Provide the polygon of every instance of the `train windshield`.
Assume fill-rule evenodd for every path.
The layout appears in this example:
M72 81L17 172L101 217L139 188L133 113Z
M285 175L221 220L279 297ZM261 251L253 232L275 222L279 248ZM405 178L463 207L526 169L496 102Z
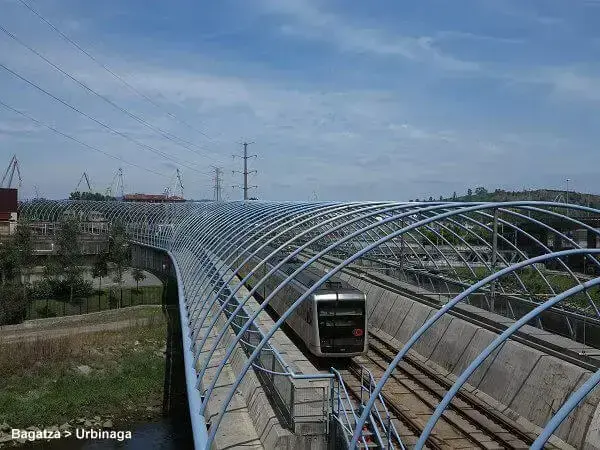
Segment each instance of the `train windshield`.
M346 353L359 352L363 351L364 347L365 315L365 304L363 300L353 301L343 300L345 301L337 301L319 302L317 307L318 311L319 331L321 352L326 353Z

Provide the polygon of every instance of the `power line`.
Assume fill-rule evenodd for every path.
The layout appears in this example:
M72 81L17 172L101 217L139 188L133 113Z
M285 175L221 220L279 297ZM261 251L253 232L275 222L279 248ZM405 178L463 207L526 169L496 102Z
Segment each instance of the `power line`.
M104 155L129 165L159 176L166 177L164 174L159 172L128 161L120 157L113 155L98 148L88 144L51 126L40 121L32 117L27 114L12 107L5 103L0 98L0 105L9 110L30 120L39 126L46 128L91 150L104 154Z
M178 161L170 156L151 146L138 141L132 138L128 135L117 130L90 115L87 114L65 101L58 97L4 65L5 64L0 63L0 67L15 77L21 80L67 107L94 122L113 133L118 135L131 142L177 164L183 165L189 169L206 175L207 174L185 164L191 164L184 160ZM185 163L184 165L181 161Z
M252 173L257 173L257 171L255 170L248 171L248 165L247 163L249 158L257 157L257 154L248 156L247 149L248 145L253 144L253 142L249 143L245 142L242 144L244 149L243 151L243 155L233 155L233 158L239 157L243 159L243 172L235 171L231 171L234 173L239 173L243 174L243 186L240 187L243 189L244 196L244 200L248 200L248 193L249 189L259 187L255 185L253 186L248 186L248 175ZM237 186L233 186L234 188Z
M127 87L132 91L143 98L154 106L173 119L193 130L197 132L209 140L213 141L215 140L206 134L206 133L183 120L179 118L164 108L149 97L137 89L120 76L98 60L76 42L65 34L30 5L30 4L23 0L18 0L22 4L57 33L65 40L74 46L98 65Z
M214 158L200 153L189 147L191 146L206 150L206 148L197 145L158 127L152 124L135 114L117 104L105 96L99 93L77 78L70 74L47 58L39 52L21 40L14 34L0 24L0 30L20 45L24 47L36 55L56 70L92 94L98 97L118 110L177 145L185 149L201 156L205 157L214 161Z

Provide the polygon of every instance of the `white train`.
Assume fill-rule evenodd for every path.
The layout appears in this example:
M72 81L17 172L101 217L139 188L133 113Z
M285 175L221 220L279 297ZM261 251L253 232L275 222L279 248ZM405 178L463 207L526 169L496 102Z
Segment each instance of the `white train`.
M313 354L320 357L348 357L366 354L368 348L367 335L366 304L366 295L335 275L308 297L285 322L303 342L308 350ZM323 271L309 267L294 277L269 303L273 311L280 316L305 292L325 275ZM255 292L264 299L282 282L302 264L297 258L286 263L274 273ZM248 280L248 285L252 287L268 272L284 258L276 254ZM266 249L240 269L239 276L244 277L261 261L271 253L273 249Z

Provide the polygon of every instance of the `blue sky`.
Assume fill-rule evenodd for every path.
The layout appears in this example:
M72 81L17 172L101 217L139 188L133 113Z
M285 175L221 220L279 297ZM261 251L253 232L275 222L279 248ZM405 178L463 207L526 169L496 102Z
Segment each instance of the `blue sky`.
M260 171L251 181L258 186L257 197L272 200L328 200L411 199L465 192L467 188L563 188L568 177L573 189L598 193L600 99L600 0L475 0L402 2L392 1L365 2L301 0L148 1L144 0L90 2L66 0L26 0L39 12L160 108L137 95L59 36L17 0L0 0L0 25L55 64L114 103L185 142L177 145L82 88L0 31L0 63L125 135L130 141L77 114L0 68L0 100L98 149L151 170L145 171L87 149L0 107L0 163L4 166L15 152L21 162L24 179L22 198L33 195L35 184L43 196L60 199L73 189L85 169L98 191L106 189L118 167L123 167L127 192L162 192L179 166L183 174L186 197L212 198L212 166L224 167L226 195L233 200L241 195L230 186L238 184L240 161L231 159L243 140L252 141L251 150L260 156L250 164Z

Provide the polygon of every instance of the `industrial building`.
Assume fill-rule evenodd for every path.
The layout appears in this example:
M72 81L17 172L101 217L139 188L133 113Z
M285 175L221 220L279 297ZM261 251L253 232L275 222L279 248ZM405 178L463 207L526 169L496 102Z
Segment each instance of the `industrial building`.
M4 188L0 188L0 236L4 236L13 234L16 228L18 203L18 193L17 189Z

